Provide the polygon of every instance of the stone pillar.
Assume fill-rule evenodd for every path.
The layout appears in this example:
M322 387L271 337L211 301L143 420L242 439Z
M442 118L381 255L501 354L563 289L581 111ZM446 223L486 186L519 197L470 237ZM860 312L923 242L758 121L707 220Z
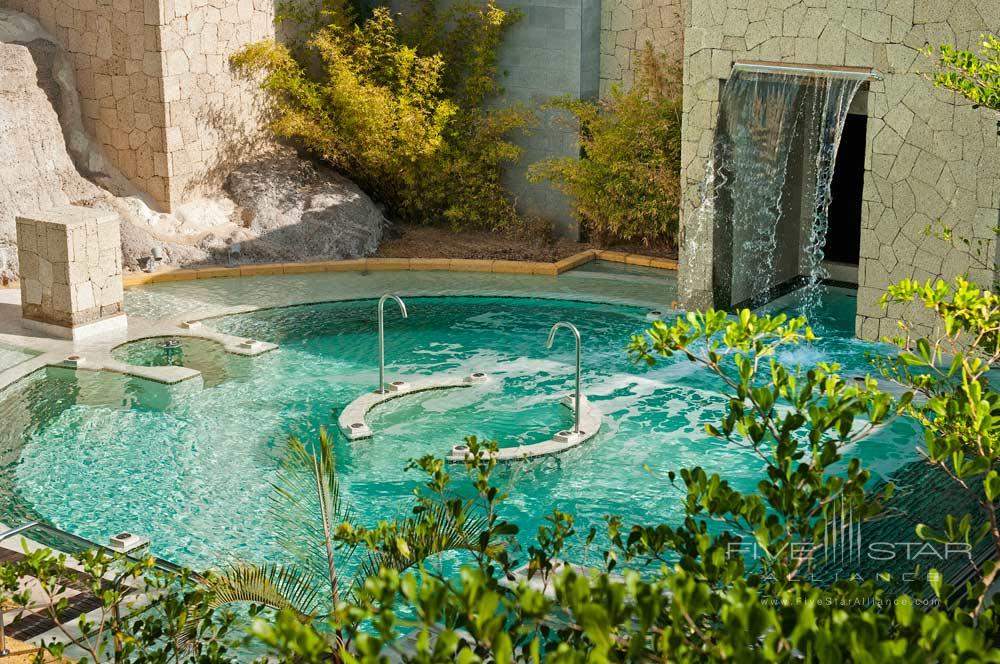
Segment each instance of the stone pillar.
M52 208L36 214L18 216L16 220L18 252L21 269L21 290L23 325L63 338L77 339L127 327L123 306L122 267L119 219L115 212L74 206Z

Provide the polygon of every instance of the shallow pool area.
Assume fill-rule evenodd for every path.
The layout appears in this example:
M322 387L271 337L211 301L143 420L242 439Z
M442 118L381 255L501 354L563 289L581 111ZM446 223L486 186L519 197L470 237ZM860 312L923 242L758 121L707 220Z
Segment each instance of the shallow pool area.
M37 353L18 348L13 347L0 344L0 371L6 370L34 357L38 354Z
M585 300L670 308L677 298L677 281L674 272L599 261L594 261L555 277L513 274L418 271L400 272L384 271L329 273L213 279L161 283L127 290L125 305L129 315L152 319L177 318L199 318L216 314L220 309L231 310L375 297L389 291L405 295L494 295Z
M377 384L376 301L366 298L219 315L202 323L223 333L277 343L278 350L253 358L232 355L208 340L159 336L117 347L112 353L120 361L149 366L187 366L202 372L202 379L166 386L116 373L45 369L0 393L1 513L8 523L36 517L98 542L123 529L148 535L156 555L199 567L233 559L266 560L282 556L268 523L271 486L288 434L311 440L322 425L335 431L338 411ZM680 492L665 477L669 471L695 465L723 474L742 489L751 489L759 478L760 460L738 446L707 437L702 427L721 418L726 403L715 379L687 361L674 359L651 368L632 364L623 348L631 336L649 327L648 308L602 302L517 296L509 290L507 296L407 296L408 320L386 309L387 379L488 373L491 381L466 388L409 395L380 406L368 416L375 436L354 442L335 432L340 477L346 499L364 524L407 514L420 474L405 469L409 460L426 454L444 456L468 434L506 446L537 442L571 423L571 414L558 400L572 390L574 357L570 336L558 337L551 352L544 349L549 326L562 319L577 324L583 339L583 392L603 413L603 430L586 444L558 456L509 464L498 474L510 490L504 513L520 526L525 542L554 508L577 515L579 532L602 528L606 514L617 514L627 522L675 522L681 517ZM220 299L242 306L241 298L266 304L304 284L301 297L325 295L305 292L310 280L278 279L217 280L130 291L130 313L178 317ZM868 372L865 353L880 347L853 339L853 303L849 291L830 291L818 320L822 342L786 351L783 362L807 364L835 359L854 375ZM856 454L883 475L915 457L916 428L899 420L857 445ZM597 562L599 545L572 549L573 560ZM186 287L193 290L188 309L178 309ZM616 299L640 301L642 292L626 293ZM413 288L430 288L429 279Z

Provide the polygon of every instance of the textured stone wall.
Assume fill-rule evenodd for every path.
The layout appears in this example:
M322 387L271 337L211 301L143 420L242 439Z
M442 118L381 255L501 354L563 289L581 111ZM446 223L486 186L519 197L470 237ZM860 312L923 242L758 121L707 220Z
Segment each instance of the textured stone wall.
M683 59L683 0L602 0L600 65L601 69L601 95L606 95L612 86L617 84L626 89L631 87L639 67L639 56L649 42L656 52L665 55L669 63L680 66Z
M121 244L118 218L115 213L74 206L51 208L43 213L17 217L17 236L21 275L22 315L25 319L63 327L73 327L93 323L123 314L123 304Z
M156 164L168 177L167 197L171 201L183 201L217 190L231 169L257 152L264 140L261 120L262 100L253 83L237 79L230 71L228 57L249 43L274 36L274 0L160 0L157 20L158 48L162 54L163 94L168 121L166 125L166 161Z
M529 164L554 156L576 156L579 152L576 129L562 113L541 111L540 107L554 97L567 96L582 99L596 99L599 89L601 0L509 0L502 3L506 9L519 9L523 19L513 26L499 53L499 66L507 74L502 82L504 102L520 103L539 111L539 124L528 133L515 138L524 150L521 163L507 172L506 182L518 201L519 208L523 213L553 220L559 236L578 237L578 222L571 216L566 198L548 183L531 184L525 177Z
M877 3L871 0L750 0L746 2L714 2L685 0L684 138L682 160L685 197L682 213L681 290L688 306L703 306L710 300L713 251L710 226L694 223L717 116L721 82L728 77L734 60L775 61L804 64L870 67L884 75L884 80L871 82L867 97L868 122L859 278L857 332L866 339L894 333L901 318L929 327L926 313L893 308L884 313L876 302L889 284L905 278L953 277L968 271L976 281L990 283L997 248L994 230L1000 220L1000 147L995 113L975 108L948 92L934 89L919 72L930 67L918 50L926 44L955 43L962 47L975 46L982 32L1000 32L1000 17L995 0L897 0ZM923 231L939 220L981 249L984 259L980 261L959 241L947 242ZM831 220L832 233L838 220Z
M113 164L140 189L149 193L157 202L167 203L166 169L155 165L166 161L166 110L161 82L161 63L156 50L156 31L143 0L0 0L0 7L23 12L34 17L63 45L75 68L85 126Z
M249 42L272 35L273 0L0 0L0 7L31 14L57 38L74 62L85 126L115 166L164 210L218 187L226 161L252 152L260 139L259 104L249 84L234 79L228 68L228 56Z

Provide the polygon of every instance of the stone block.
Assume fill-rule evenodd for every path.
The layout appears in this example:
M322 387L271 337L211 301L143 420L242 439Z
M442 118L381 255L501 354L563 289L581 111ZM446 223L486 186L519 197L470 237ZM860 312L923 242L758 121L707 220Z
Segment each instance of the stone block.
M115 212L69 205L17 217L18 249L22 275L22 314L25 324L62 337L77 338L98 330L103 333L115 327L124 326L119 219Z

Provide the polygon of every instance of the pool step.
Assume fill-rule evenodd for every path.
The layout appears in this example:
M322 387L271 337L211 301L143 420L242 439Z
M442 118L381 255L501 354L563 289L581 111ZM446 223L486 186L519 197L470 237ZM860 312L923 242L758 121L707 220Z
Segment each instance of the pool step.
M350 403L341 413L338 419L338 427L349 440L358 440L373 437L373 432L366 419L369 412L378 405L405 395L432 390L461 388L483 383L488 381L488 377L485 373L477 372L465 377L449 376L433 377L412 382L398 381L390 383L388 390L384 392L376 391L362 395Z

